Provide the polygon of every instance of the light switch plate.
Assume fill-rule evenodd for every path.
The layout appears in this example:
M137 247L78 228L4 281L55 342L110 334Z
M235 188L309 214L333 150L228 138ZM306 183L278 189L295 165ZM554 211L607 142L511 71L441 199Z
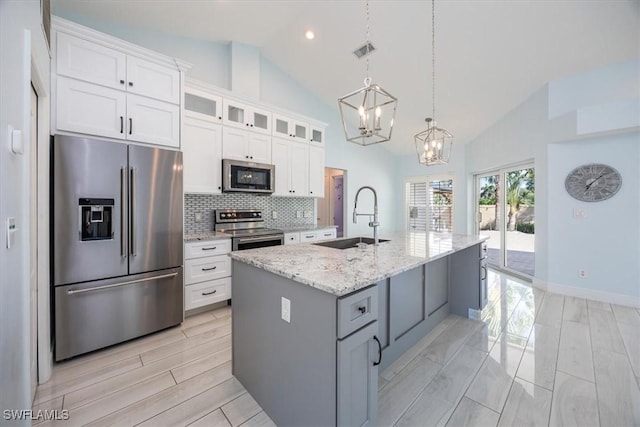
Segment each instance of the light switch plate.
M7 220L6 224L7 230L6 231L7 238L6 245L8 249L15 245L15 233L16 229L15 222L15 218L11 217L8 217Z
M304 214L304 218L311 218L312 216L312 212L310 211L305 211Z
M272 211L272 219L277 219L278 215L277 211Z
M302 211L298 210L297 212L296 210L296 218L302 218Z
M281 318L288 323L290 323L291 306L290 301L289 299L282 297L281 300Z
M203 220L203 216L202 212L196 212L195 215L195 221L198 222L202 222Z

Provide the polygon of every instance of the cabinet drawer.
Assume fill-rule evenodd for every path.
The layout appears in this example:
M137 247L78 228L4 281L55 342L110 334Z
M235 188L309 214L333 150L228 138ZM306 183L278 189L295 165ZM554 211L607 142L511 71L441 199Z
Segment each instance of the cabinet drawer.
M188 260L185 261L185 284L188 285L193 283L197 283L229 276L231 275L231 258L227 255L219 255L219 256L200 258Z
M188 310L204 306L210 304L226 300L231 298L231 280L230 276L225 278L208 281L201 283L185 286L185 310Z
M286 245L291 244L295 244L300 242L300 234L299 232L296 232L292 233L285 233L284 238L284 244Z
M217 240L201 242L190 242L185 244L185 259L192 259L224 254L231 252L231 239L224 239L222 240Z
M317 235L317 240L322 240L335 239L336 237L336 228L331 229L318 230L316 233Z
M304 243L305 242L309 242L316 241L317 239L317 233L318 232L315 231L311 232L301 232L300 235L300 242Z
M372 321L377 320L378 316L378 287L374 285L366 289L337 300L338 328L338 338L340 339L345 337Z

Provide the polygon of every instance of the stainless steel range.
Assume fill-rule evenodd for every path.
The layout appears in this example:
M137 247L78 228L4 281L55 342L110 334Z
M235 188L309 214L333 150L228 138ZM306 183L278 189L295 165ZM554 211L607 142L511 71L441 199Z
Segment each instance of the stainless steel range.
M232 239L232 251L280 245L284 244L284 234L281 230L268 228L265 227L262 211L254 209L245 210L233 209L215 210L214 225L214 231L228 234Z

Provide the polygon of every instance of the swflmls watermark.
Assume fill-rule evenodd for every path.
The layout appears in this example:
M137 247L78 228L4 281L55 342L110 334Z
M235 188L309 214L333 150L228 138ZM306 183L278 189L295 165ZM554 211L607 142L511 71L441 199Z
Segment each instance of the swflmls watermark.
M3 416L4 420L18 421L22 420L41 421L64 421L69 419L69 409L57 410L44 410L3 410Z

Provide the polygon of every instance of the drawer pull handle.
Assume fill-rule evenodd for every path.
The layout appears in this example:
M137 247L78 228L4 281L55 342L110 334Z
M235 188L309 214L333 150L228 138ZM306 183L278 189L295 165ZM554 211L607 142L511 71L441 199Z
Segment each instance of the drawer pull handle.
M381 344L378 338L374 335L373 339L375 340L378 346L378 361L373 363L374 366L376 366L380 365L382 357L382 351Z
M213 246L215 247L200 248L204 251L213 250L217 249L217 247Z
M202 292L202 296L206 296L214 294L218 291L214 289L213 291L209 292Z
M362 306L358 307L358 310L361 311L359 312L363 314L367 311L365 306Z
M324 234L325 237L329 237L333 234L329 233Z
M214 266L210 268L204 268L200 269L203 271L209 271L214 270L218 267L216 266Z

